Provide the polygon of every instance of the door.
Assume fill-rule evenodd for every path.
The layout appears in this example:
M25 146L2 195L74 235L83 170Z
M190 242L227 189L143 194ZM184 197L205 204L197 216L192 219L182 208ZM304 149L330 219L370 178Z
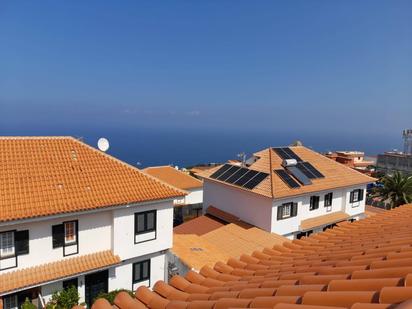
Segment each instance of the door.
M93 301L99 294L103 292L106 293L108 292L108 270L104 270L106 271L103 271L91 274L85 276L85 298L88 308L91 308Z

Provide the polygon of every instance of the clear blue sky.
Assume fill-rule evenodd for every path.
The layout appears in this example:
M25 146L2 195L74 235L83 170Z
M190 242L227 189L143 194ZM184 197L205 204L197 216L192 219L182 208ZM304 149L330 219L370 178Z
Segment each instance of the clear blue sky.
M234 1L34 1L2 0L0 5L0 132L13 133L14 128L27 128L29 135L32 128L43 127L113 126L117 128L136 126L199 129L207 128L224 129L242 128L259 130L351 133L359 131L399 135L400 130L412 125L412 0L368 0Z

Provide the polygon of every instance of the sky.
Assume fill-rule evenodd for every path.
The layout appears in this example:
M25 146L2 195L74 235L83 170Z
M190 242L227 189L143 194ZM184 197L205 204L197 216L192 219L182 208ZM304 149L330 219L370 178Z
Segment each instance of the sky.
M400 144L400 131L412 125L412 0L344 0L244 1L240 0L180 1L35 1L4 0L0 2L0 133L30 135L40 128L48 135L57 135L60 131L82 133L80 128L149 129L230 132L259 132L321 134L347 136L359 133L376 137L396 138Z

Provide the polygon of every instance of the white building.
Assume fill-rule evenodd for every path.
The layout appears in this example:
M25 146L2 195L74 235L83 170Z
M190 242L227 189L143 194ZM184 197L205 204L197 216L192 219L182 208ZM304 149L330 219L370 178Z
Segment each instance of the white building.
M203 195L203 182L196 178L191 176L190 175L171 166L157 166L153 167L149 167L143 170L145 172L175 187L185 191L189 194L185 196L174 199L174 225L176 226L184 222L199 216L202 215Z
M207 171L201 175L204 179L204 209L212 206L233 214L241 219L265 230L285 236L291 239L302 237L311 233L320 231L338 222L346 220L355 220L362 217L365 209L365 195L366 185L376 180L302 146L293 147L269 148L255 153L253 157L248 160L245 167L241 167L228 164Z
M140 171L71 137L2 137L0 141L0 301L5 309L16 308L28 297L40 307L49 300L53 292L71 285L77 286L81 302L91 303L98 293L122 288L134 290L140 285L152 286L157 280L164 280L167 272L165 253L172 245L173 200L183 197L186 193Z

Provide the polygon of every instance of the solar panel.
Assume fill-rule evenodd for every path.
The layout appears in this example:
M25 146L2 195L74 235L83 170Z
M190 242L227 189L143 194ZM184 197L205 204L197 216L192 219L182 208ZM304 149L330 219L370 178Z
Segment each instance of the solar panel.
M229 169L220 176L217 179L221 181L224 181L241 168L237 166L231 166L231 168Z
M233 174L228 178L227 177L226 182L233 184L235 182L241 177L245 175L249 170L246 168L241 168Z
M274 151L283 159L289 159L291 158L289 154L284 151L284 148L273 148Z
M245 184L243 187L249 189L253 189L255 187L265 179L268 175L267 173L261 172L259 173Z
M246 174L237 180L234 184L240 186L242 186L250 180L260 172L253 170L249 170Z
M283 148L283 151L289 155L292 159L296 159L299 162L303 161L302 160L296 153L289 148Z
M321 173L314 167L308 162L302 162L303 166L318 178L324 178L324 175Z
M295 166L289 166L285 168L303 185L308 185L312 184L311 180L299 169Z
M227 164L225 164L209 177L215 179L218 177L228 170L230 167L231 169L231 165Z
M298 161L299 162L303 161L302 160L299 156L294 153L290 148L284 147L282 148L273 148L276 153L283 159L294 159Z
M299 170L303 173L310 179L314 179L319 178L309 170L303 165L303 162L300 162L296 165Z
M285 170L281 169L277 170L274 171L278 174L278 175L289 187L294 188L299 188L300 186Z

